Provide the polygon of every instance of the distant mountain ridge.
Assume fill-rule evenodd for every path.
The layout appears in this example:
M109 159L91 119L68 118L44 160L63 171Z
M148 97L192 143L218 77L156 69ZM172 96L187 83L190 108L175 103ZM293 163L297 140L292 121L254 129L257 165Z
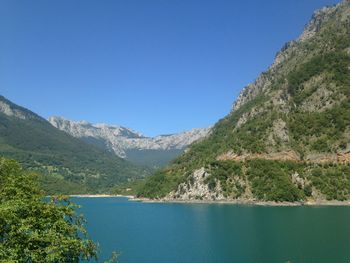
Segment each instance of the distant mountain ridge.
M211 128L193 129L192 130L180 133L167 135L161 135L154 137L147 137L131 129L116 125L100 124L94 124L84 121L74 121L66 119L62 117L50 117L49 122L55 127L75 137L96 145L113 152L121 158L146 165L160 166L165 164L185 150L186 147L195 141L205 137L209 134Z
M4 97L0 95L0 155L18 160L23 164L25 168L42 173L44 176L40 179L44 187L49 193L81 193L104 192L115 185L131 181L137 178L141 178L149 174L149 170L134 165L106 151L92 145L86 143L52 126L48 121L31 111L15 104Z

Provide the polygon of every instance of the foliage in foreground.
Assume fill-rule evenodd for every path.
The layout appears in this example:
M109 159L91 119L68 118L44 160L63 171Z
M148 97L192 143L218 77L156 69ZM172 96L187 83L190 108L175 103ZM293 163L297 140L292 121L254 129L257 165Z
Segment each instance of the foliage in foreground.
M82 259L87 259L96 258L97 254L97 248L93 241L87 238L87 234L84 225L84 219L75 212L77 205L71 203L68 199L63 197L57 198L51 198L51 200L46 202L45 197L40 190L36 182L35 175L24 172L16 161L0 158L0 262L78 262Z

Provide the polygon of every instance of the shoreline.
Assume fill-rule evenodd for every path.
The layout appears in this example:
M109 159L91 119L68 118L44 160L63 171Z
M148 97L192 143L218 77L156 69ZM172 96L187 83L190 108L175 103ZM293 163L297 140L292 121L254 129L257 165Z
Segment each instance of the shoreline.
M130 195L118 195L102 194L78 194L74 195L68 195L69 197L78 198L107 198L124 197L130 199L134 199L134 196Z
M338 201L334 200L330 201L322 200L317 201L295 202L281 202L269 201L247 200L189 200L167 199L162 199L156 200L158 199L138 198L131 198L130 201L133 201L147 203L166 203L189 204L221 204L236 205L259 206L281 206L279 207L286 206L350 206L350 201Z
M334 200L330 201L322 200L315 201L295 202L281 202L269 201L247 200L190 200L168 199L158 199L140 198L130 195L120 195L98 194L84 194L80 195L69 195L69 197L82 198L116 198L121 197L128 198L129 201L147 203L163 203L186 204L218 204L237 205L260 206L281 206L279 207L286 206L350 206L350 200L346 201L340 201Z

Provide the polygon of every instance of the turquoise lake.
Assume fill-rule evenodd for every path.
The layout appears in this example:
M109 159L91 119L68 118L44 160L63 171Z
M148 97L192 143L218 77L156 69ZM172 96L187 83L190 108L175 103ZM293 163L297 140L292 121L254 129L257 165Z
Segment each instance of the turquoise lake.
M197 263L216 262L220 263L233 262L251 263L249 262L284 263L289 260L293 263L310 262L321 263L325 262L346 263L350 262L350 207L271 207L218 204L186 204L144 203L129 201L125 198L73 198L73 201L83 206L79 211L84 214L88 222L87 228L92 239L99 243L101 251L100 261L110 256L112 251L117 251L121 253L119 263Z

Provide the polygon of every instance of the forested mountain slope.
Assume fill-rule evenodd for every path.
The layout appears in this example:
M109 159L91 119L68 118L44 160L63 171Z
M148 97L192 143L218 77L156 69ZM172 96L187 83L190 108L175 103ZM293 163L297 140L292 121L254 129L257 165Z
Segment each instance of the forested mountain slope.
M140 196L176 199L205 199L209 200L226 199L288 201L336 199L341 200L350 199L350 20L350 1L347 0L335 6L324 8L315 12L311 20L299 38L286 44L276 56L275 60L268 70L260 75L254 83L244 88L234 104L231 113L216 124L208 137L200 142L193 144L187 152L178 158L168 167L150 178L139 191Z
M114 185L145 176L148 172L148 170L135 166L108 152L83 142L55 128L45 119L30 111L13 103L0 95L0 155L16 159L20 161L26 168L34 171L38 171L45 175L40 179L48 192L78 193L95 192L105 191Z

